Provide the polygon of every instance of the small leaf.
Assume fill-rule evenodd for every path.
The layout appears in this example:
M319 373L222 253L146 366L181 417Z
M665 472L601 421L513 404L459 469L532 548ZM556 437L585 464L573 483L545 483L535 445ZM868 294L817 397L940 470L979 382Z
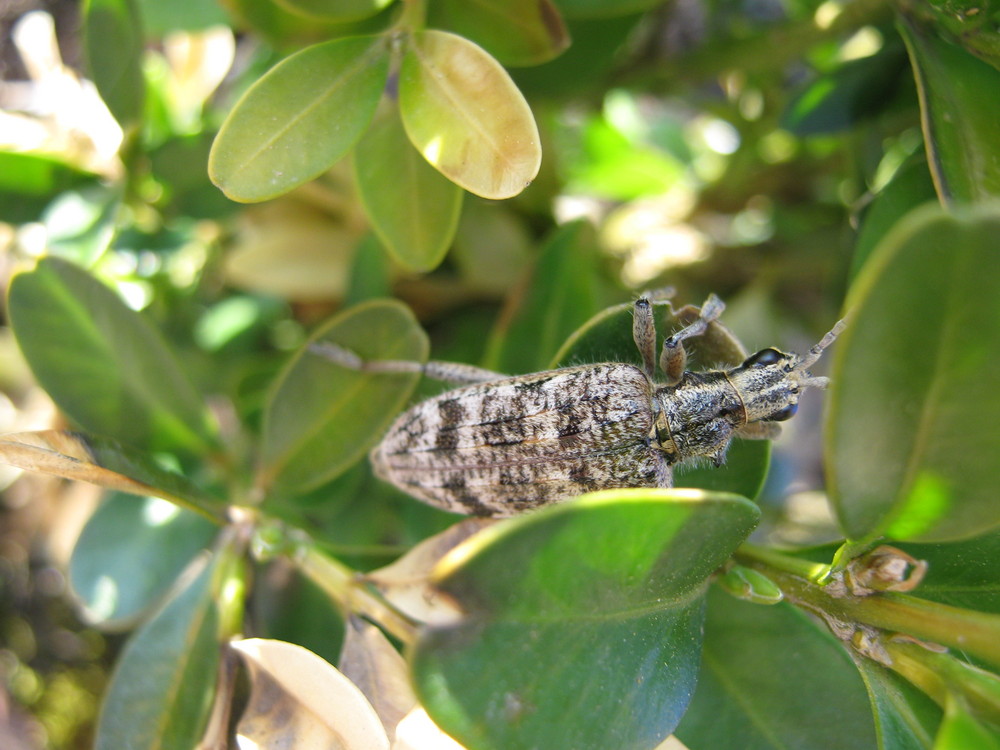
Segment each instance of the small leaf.
M219 646L217 640L217 616L212 587L215 565L207 565L198 576L130 639L116 667L99 716L95 742L95 750L193 748L200 738L211 708L219 659Z
M587 221L581 220L562 225L552 234L541 249L526 285L513 291L503 314L492 334L485 357L485 366L496 371L514 374L537 372L552 366L551 360L568 336L592 316L599 308L597 297L598 269L597 240L592 227Z
M344 644L339 663L340 671L358 687L371 703L382 723L391 742L395 737L396 726L415 706L417 701L409 680L409 671L405 661L381 630L360 618L352 617L347 622Z
M872 718L861 680L842 645L820 626L789 604L763 606L742 602L714 590L709 593L701 676L691 706L677 730L677 737L690 748L727 748L737 736L741 750L772 750L776 748L808 748L812 750L840 750L844 748L873 748L877 746Z
M149 456L98 436L55 430L26 433L16 433L0 436L0 461L25 470L40 472L78 481L84 481L106 488L135 495L160 497L186 507L198 509L210 517L217 514L221 502L190 483L185 477L163 468Z
M371 17L392 3L394 0L275 0L279 5L294 13L310 17L341 22L355 21Z
M80 598L89 620L110 629L125 626L164 594L198 552L206 548L219 528L202 518L157 498L137 498L120 494L111 494L88 521L74 547L69 567L69 580L75 594Z
M429 30L413 33L407 40L399 81L399 101L402 118L408 137L428 161L449 179L469 191L486 198L503 199L519 194L537 175L541 160L540 137L528 104L499 63L481 48L464 38L447 32Z
M505 65L514 66L536 65L553 59L569 46L570 39L558 9L550 0L480 0L474 3L463 0L439 0L428 7L428 23L434 27L452 31L475 42Z
M361 200L376 232L393 257L408 269L414 271L428 271L438 266L443 259L454 237L462 205L463 191L430 166L413 147L407 138L397 112L394 108L376 121L354 150L354 167Z
M328 169L355 144L371 121L388 77L389 58L386 38L378 35L344 38L309 47L285 59L256 82L235 105L219 132L209 157L209 173L212 180L231 199L244 202L262 201L284 193L316 177Z
M142 65L143 49L143 31L136 0L88 0L84 10L84 41L90 75L102 98L119 124L126 129L138 123L143 113L145 90Z
M977 535L1000 525L1000 510L996 502L994 459L1000 452L1000 395L986 374L1000 369L1000 270L993 248L1000 229L1000 213L984 209L947 215L933 207L912 213L882 242L858 277L848 301L852 322L837 344L831 375L833 385L826 431L830 495L845 535L858 541L884 535L897 539L950 540Z
M940 39L933 29L924 29L905 19L899 27L908 48L918 87L927 152L938 195L943 203L982 201L1000 195L1000 161L996 156L996 134L1000 126L1000 97L983 94L1000 88L1000 71L958 47Z
M201 398L158 332L142 315L130 309L109 289L72 264L55 258L42 258L34 270L16 274L9 289L9 313L16 339L36 378L62 410L83 429L128 443L153 449L202 451L215 443L215 433Z
M465 614L453 624L425 628L410 655L418 694L434 722L466 746L484 750L517 747L596 747L623 750L653 747L671 732L685 710L697 676L704 593L707 579L754 527L760 514L751 502L729 495L657 490L619 490L596 493L492 526L450 552L436 568L437 585Z
M313 653L295 644L263 639L247 639L234 642L231 647L242 656L250 674L251 696L237 728L240 746L264 747L324 747L348 750L389 750L389 740L375 711L359 689L337 669Z
M278 378L267 405L264 417L261 484L274 488L275 494L302 493L334 478L363 456L381 435L406 401L419 378L417 373L364 373L339 366L309 349L307 345L296 355ZM339 315L320 328L311 338L309 344L330 341L347 348L365 360L402 360L420 362L426 360L428 345L426 337L408 309L395 301L377 300L359 305Z

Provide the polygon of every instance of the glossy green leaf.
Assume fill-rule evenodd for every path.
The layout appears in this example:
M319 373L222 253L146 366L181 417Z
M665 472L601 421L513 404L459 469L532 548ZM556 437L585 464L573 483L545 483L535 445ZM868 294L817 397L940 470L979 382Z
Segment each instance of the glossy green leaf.
M142 118L145 96L145 87L142 64L144 42L142 24L136 0L87 0L84 10L84 41L90 76L109 110L124 129L134 125Z
M82 183L95 180L95 176L77 169L63 162L46 155L0 151L0 220L10 223L23 223L37 220L51 200L59 193Z
M33 270L18 274L11 283L8 302L10 319L17 341L37 380L66 414L83 429L130 444L151 449L201 451L215 443L214 429L201 398L157 330L140 314L128 308L114 292L72 264L56 258L43 258Z
M934 744L934 750L958 750L966 748L978 750L1000 750L1000 731L995 727L977 720L957 698L948 699L945 716Z
M314 18L342 22L359 20L373 16L393 2L393 0L275 0L278 4L291 12Z
M661 0L555 0L555 3L564 14L571 17L596 17L625 15L649 9L659 4Z
M938 3L926 2L911 6L908 10L926 18L939 33L999 69L1000 69L1000 9L995 2L982 2L982 0L952 0L947 3Z
M262 201L284 193L316 177L328 169L355 144L371 121L387 80L389 63L388 40L380 35L339 39L309 47L285 59L256 82L235 105L219 132L209 157L209 173L212 181L232 199L244 202Z
M261 484L272 489L278 496L307 491L331 480L363 456L381 435L406 402L419 378L419 373L365 373L339 366L308 347L314 343L333 342L352 351L364 360L400 360L422 362L427 358L428 346L426 337L409 310L396 301L376 300L359 305L340 314L316 331L307 345L295 355L278 379L268 401L264 416Z
M150 35L161 36L173 31L182 30L192 31L205 29L216 25L225 24L230 20L223 7L214 0L172 0L166 3L159 0L138 0L143 24Z
M222 503L187 480L184 476L166 469L156 462L151 454L141 452L100 436L59 430L48 430L35 432L0 435L0 461L25 470L39 472L74 480L88 482L105 488L137 495L159 497L198 511L209 517L218 517Z
M507 307L491 337L485 358L485 367L496 371L513 374L536 372L555 366L552 359L566 338L598 310L597 290L598 278L597 241L593 228L588 222L581 220L564 225L556 230L541 249L527 284L516 287L509 298Z
M870 659L858 658L856 664L868 690L879 741L879 750L930 750L936 730L941 720L941 712L937 705L925 694L891 670Z
M641 356L634 343L632 331L632 302L608 308L594 316L570 336L553 360L552 367L591 362L624 362L642 366ZM732 442L724 467L696 464L674 466L674 485L738 494L748 498L757 498L768 472L771 450L769 441L736 439ZM708 369L722 363L738 364L746 358L747 352L731 332L722 325L714 324L705 335L684 343L690 354L689 369ZM677 317L663 307L656 307L660 339L683 326Z
M463 744L483 750L537 747L652 748L671 732L685 710L697 677L704 592L707 578L755 526L760 512L747 500L729 495L649 490L615 490L589 495L490 527L448 553L435 570L436 584L464 613L455 623L425 628L410 655L417 692L434 721Z
M219 653L217 616L212 585L215 566L207 565L199 575L131 638L119 659L103 704L96 731L95 750L154 750L195 747L206 723L215 689Z
M1000 196L1000 161L997 157L996 135L1000 127L1000 98L986 93L1000 90L1000 71L958 47L941 40L932 29L925 29L906 21L899 26L908 48L918 87L927 152L938 195L944 203L980 201Z
M75 545L69 566L69 580L89 619L109 629L126 625L163 595L200 550L206 549L218 530L217 526L190 512L157 498L141 498L112 492L88 521Z
M822 627L789 604L766 606L746 603L713 589L709 594L701 675L691 705L675 734L691 750L711 750L730 747L736 737L741 750L773 750L777 748L808 748L812 750L841 750L845 748L874 748L876 744L872 717L862 682L844 647Z
M1000 212L984 209L947 215L934 207L912 213L883 241L858 277L848 301L852 322L837 343L831 375L833 386L826 432L827 463L831 498L845 535L856 540L883 535L898 539L945 540L973 536L1000 525L1000 507L996 502L995 456L1000 455L1000 395L987 374L1000 368L1000 267L995 254L995 240L1000 230Z
M551 0L437 0L428 7L428 22L431 26L452 31L475 42L505 65L519 66L536 65L558 56L570 43L569 35L558 10Z
M399 80L399 105L407 135L426 160L449 179L469 191L486 198L503 199L519 194L537 175L541 161L540 137L529 106L502 66L480 47L465 38L443 31L427 30L411 34L407 39Z
M379 118L355 148L353 161L357 184L362 203L375 231L393 257L410 271L428 271L438 266L443 259L454 237L461 209L464 192L427 163L408 140L396 110L392 108Z

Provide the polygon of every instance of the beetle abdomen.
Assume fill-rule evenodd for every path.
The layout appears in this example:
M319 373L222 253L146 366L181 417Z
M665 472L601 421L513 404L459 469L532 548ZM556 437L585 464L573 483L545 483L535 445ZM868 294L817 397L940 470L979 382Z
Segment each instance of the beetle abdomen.
M399 417L371 457L377 474L430 504L452 511L482 515L508 515L593 490L612 487L661 485L668 469L661 453L648 447L652 415L652 385L640 369L626 364L602 364L551 371L465 387L422 402Z

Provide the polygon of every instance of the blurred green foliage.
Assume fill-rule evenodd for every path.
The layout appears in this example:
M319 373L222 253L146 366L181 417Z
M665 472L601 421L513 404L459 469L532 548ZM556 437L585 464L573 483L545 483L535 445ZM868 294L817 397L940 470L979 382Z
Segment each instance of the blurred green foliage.
M658 1L654 0L177 0L88 0L78 7L80 36L58 39L45 13L7 18L28 79L4 82L0 163L0 246L6 303L0 345L0 458L11 465L103 486L103 499L6 471L0 517L0 680L13 701L10 747L147 747L182 747L229 726L218 710L234 697L235 654L215 647L240 634L284 639L356 666L346 622L366 618L410 651L412 679L430 716L473 749L543 746L652 748L674 728L689 748L827 747L944 748L961 736L1000 745L995 556L999 400L988 376L1000 365L995 243L1000 179L1000 7L991 3L861 0ZM422 580L447 547L435 536L458 521L375 478L363 457L407 402L443 389L415 375L348 372L309 347L334 341L372 359L452 360L513 374L598 361L635 361L627 299L670 284L681 306L717 293L729 304L724 320L749 347L809 348L849 305L853 323L835 348L824 448L815 393L774 448L750 441L734 445L727 468L684 467L675 483L707 494L623 492L518 518L475 536L433 572L463 616L456 622L410 613L385 581L360 580L429 538L431 553L407 574ZM890 540L930 564L926 589L885 595L903 614L894 620L856 589L850 618L823 596L852 580L877 543ZM774 608L730 598L708 580L732 556L786 592ZM931 657L892 641L892 631L929 632L953 651ZM848 545L794 557L779 550L838 540ZM732 358L694 347L695 370ZM136 688L143 692L142 721L127 720ZM364 689L382 667L348 675ZM801 613L827 611L831 631ZM706 666L686 717L700 657ZM760 515L754 546L741 545ZM86 627L64 605L72 596ZM137 624L130 639L108 634Z

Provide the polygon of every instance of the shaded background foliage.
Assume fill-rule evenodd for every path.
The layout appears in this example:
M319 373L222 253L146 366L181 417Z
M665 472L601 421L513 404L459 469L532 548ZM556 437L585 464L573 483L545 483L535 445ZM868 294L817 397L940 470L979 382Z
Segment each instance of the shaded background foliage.
M469 63L495 77L482 90L485 128L503 111L515 130L537 126L543 160L520 159L527 189L495 188L491 169L431 168L411 143L428 152L443 115L423 66L468 43L432 30L397 39L375 36L421 3L357 2L358 18L322 17L327 4L305 0L191 0L170 3L97 1L51 4L59 46L31 2L5 6L0 141L0 234L4 279L44 254L51 257L13 283L0 340L0 430L14 432L75 425L171 456L167 464L206 490L168 485L173 500L218 520L223 497L299 527L358 571L375 569L455 520L378 483L359 459L364 439L337 431L345 421L374 438L400 405L385 402L399 387L310 372L300 347L311 337L343 336L360 348L374 336L362 313L376 309L385 326L370 356L435 356L514 373L608 358L618 351L595 334L564 342L598 311L646 288L672 284L681 303L698 303L713 291L729 303L726 320L751 349L773 344L802 351L836 320L850 289L866 331L840 343L856 354L839 360L839 416L827 425L833 512L822 494L818 397L810 400L778 444L759 502L765 514L758 540L798 546L848 537L952 541L997 524L984 475L950 526L927 510L954 489L934 472L907 477L924 453L899 437L890 473L855 436L862 430L915 432L896 416L915 403L935 405L934 388L911 377L913 348L966 388L996 355L995 307L973 308L996 289L991 248L996 213L903 216L928 201L954 208L988 202L1000 192L1000 19L995 4L907 2L558 0L548 3L481 3L500 19L469 13L467 3L429 0L426 25L475 40L494 58ZM213 532L209 521L149 498L141 508L119 493L105 499L75 542L98 494L11 472L4 473L2 655L11 744L86 747L119 637L83 627L64 602L70 590L90 621L117 628L135 625ZM341 617L313 581L279 559L258 566L247 630L303 645L337 663ZM739 637L785 626L835 669L851 668L827 635L786 613L720 614L749 605L710 600L707 686L762 669L741 653ZM266 114L288 115L296 97L322 96L343 82L354 108L339 107L336 133L322 120L291 134L285 162L256 146ZM930 747L940 717L892 673L868 662L860 673L874 696L910 695L909 732L884 729L899 716L886 708L880 725L882 747ZM102 539L131 536L151 518L170 531L114 550L145 575L116 582L135 599L107 602ZM755 494L765 462L747 442L733 449L733 479L691 478L690 484ZM955 424L950 403L929 412L948 435L986 420L997 400L986 388ZM682 740L711 743L718 689L693 703ZM113 471L160 488L162 467L110 448ZM931 546L920 553L946 572L926 597L950 602L963 581L946 573L956 557ZM897 341L897 380L868 385L871 356ZM305 432L358 443L334 460L300 445ZM958 358L958 332L977 328L980 361ZM128 395L124 417L101 401L111 382ZM982 729L949 702L950 732ZM953 550L978 561L994 549L987 538ZM876 430L866 419L893 397L900 404ZM434 635L419 644L415 663L435 665ZM919 308L901 334L876 326ZM972 586L987 598L997 581L987 570ZM108 313L98 324L78 309L81 299ZM835 687L857 704L861 690L846 678ZM337 394L370 387L357 409ZM524 33L506 33L504 23L524 11ZM476 577L466 569L445 582L459 590ZM321 321L347 307L361 312L327 326ZM943 460L957 463L965 447L957 442ZM983 598L960 605L991 613ZM399 91L399 113L381 94ZM349 65L361 53L373 62L356 70ZM379 301L394 295L414 312ZM145 387L170 373L172 386ZM282 172L277 188L260 177ZM797 722L821 727L829 716ZM57 399L55 411L35 380Z

